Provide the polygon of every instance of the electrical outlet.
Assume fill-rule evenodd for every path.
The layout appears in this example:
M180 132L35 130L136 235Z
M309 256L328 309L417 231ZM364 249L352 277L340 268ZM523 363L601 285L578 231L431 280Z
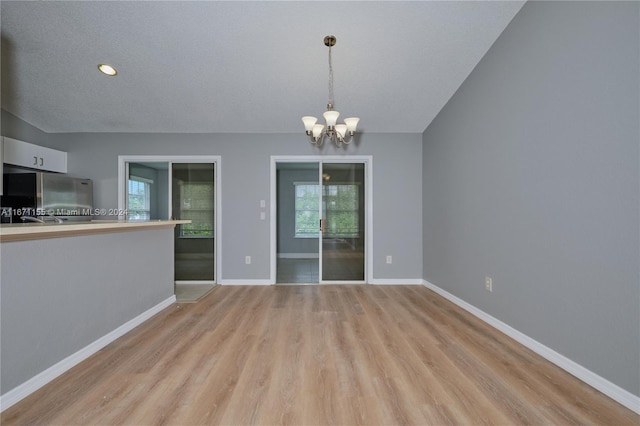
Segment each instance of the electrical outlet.
M492 278L490 277L485 277L485 288L487 291L492 292Z
M392 264L392 257L393 256L389 255L387 256L386 257L386 263L388 264Z
M245 264L247 265L251 264L251 256L245 256Z

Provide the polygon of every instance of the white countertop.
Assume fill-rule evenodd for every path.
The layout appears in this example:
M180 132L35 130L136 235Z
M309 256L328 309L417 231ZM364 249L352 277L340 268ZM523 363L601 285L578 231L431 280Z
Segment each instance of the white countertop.
M26 223L4 224L0 225L0 242L5 242L36 239L61 237L102 233L119 232L144 229L149 229L165 227L173 227L178 224L192 223L190 220L171 220L137 221L97 220L88 222L76 222L59 224L50 222L44 223L38 223L32 222Z

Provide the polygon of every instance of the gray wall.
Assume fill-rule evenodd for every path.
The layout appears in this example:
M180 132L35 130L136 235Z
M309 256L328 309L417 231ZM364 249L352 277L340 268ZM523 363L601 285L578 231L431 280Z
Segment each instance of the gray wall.
M5 393L102 337L173 295L173 228L158 229L16 242L3 242L0 246L1 253L0 286L1 295L0 318L1 395Z
M157 205L157 212L156 212L158 220L164 220L169 219L169 202L168 198L169 190L169 175L168 170L158 170L158 180L156 185Z
M640 396L639 157L639 2L528 2L423 135L423 195L424 277L428 281L457 296L632 393ZM493 277L493 294L484 290L484 276Z
M49 147L48 134L26 122L20 119L14 115L2 109L0 113L0 118L2 126L2 131L1 135L43 146Z
M49 134L49 142L56 148L68 151L69 173L93 179L95 203L97 208L117 208L117 155L221 155L221 204L218 208L223 228L216 233L222 245L221 279L251 279L268 280L270 276L270 256L269 204L266 221L260 221L260 200L270 200L270 156L275 155L373 155L373 279L422 279L421 201L422 187L422 140L420 134L363 134L345 151L325 144L322 150L312 147L303 131L296 134ZM390 266L385 263L385 255L393 255L394 262ZM245 265L245 256L252 256L252 264Z

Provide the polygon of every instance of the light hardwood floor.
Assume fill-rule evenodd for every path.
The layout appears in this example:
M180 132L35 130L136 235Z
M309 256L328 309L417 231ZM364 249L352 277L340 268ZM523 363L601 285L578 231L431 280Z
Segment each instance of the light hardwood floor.
M199 302L170 307L2 414L2 424L200 425L205 424L378 425L505 424L589 424L616 425L640 423L640 417L571 376L422 286L360 286L219 286Z

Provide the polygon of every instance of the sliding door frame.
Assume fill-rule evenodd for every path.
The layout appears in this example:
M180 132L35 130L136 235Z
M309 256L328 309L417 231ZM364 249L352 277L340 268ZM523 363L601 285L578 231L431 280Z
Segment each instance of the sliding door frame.
M363 283L367 284L371 281L373 274L373 263L372 259L373 251L373 178L373 157L361 155L347 156L325 156L321 155L297 156L271 156L270 181L270 284L276 284L277 261L277 163L317 163L319 167L319 175L322 174L322 163L361 163L365 165L365 274ZM353 283L353 281L323 281L321 285L332 284ZM319 236L320 244L322 244L322 236Z
M118 211L121 212L126 209L126 188L128 169L128 163L149 162L165 162L169 164L169 176L171 179L171 164L176 163L213 163L215 179L214 183L215 199L214 216L215 230L215 241L214 268L215 274L213 282L220 282L222 269L221 254L222 241L221 176L221 156L203 155L118 155ZM173 217L172 206L172 186L170 181L168 187L169 218ZM125 216L119 216L118 220L126 220Z

